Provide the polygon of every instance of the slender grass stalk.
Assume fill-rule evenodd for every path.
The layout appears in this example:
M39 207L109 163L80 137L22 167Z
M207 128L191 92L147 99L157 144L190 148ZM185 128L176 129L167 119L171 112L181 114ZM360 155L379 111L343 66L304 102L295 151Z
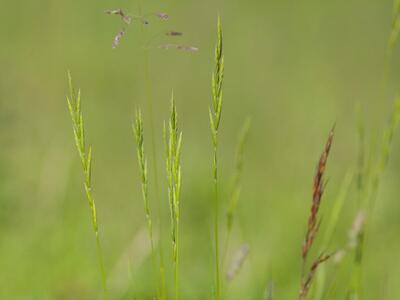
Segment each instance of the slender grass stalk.
M213 160L213 174L215 194L214 205L214 222L215 256L215 300L221 300L220 268L219 249L219 209L218 186L218 156L217 158L218 150L218 132L221 118L222 108L222 90L224 71L223 41L220 18L218 16L218 32L217 45L215 51L215 64L216 62L215 70L212 76L212 82L213 104L212 109L209 110L210 123L214 153Z
M182 133L179 133L176 106L173 95L172 94L170 116L168 124L168 134L165 124L164 127L164 136L166 148L166 168L167 172L168 194L170 208L171 224L171 233L173 252L174 274L174 280L175 300L179 300L179 232L180 210L181 171L181 165L180 161L181 155L182 137Z
M106 300L108 300L108 293L106 280L106 276L101 244L99 234L97 217L95 201L92 192L91 170L92 162L92 153L91 146L86 147L85 138L84 122L81 107L81 95L80 91L79 89L77 95L75 95L72 84L72 79L70 74L68 71L68 77L70 94L67 98L68 105L73 125L73 129L76 146L80 157L84 173L85 180L84 183L85 190L91 213L91 217L93 229L95 235L97 255L101 274L104 296Z
M302 300L306 299L310 289L312 281L319 266L330 258L330 255L326 255L321 251L319 255L313 262L309 270L306 273L307 261L311 248L313 245L318 232L319 232L320 222L318 214L325 186L324 174L334 135L334 127L330 132L326 143L317 166L316 173L314 177L313 192L312 204L308 221L308 225L304 241L302 247L302 265L300 285L299 295L299 299Z
M145 212L147 227L148 234L151 247L151 253L154 267L155 271L157 267L154 247L153 232L153 228L151 215L150 206L148 195L148 167L147 160L145 156L144 143L144 135L142 115L140 110L136 110L136 116L135 121L133 125L133 130L136 141L137 147L137 158L139 166L140 172L142 192L142 195L144 203Z
M244 147L246 143L248 136L251 122L250 119L247 119L244 124L239 134L236 150L235 161L235 165L233 178L233 182L229 205L227 213L227 230L224 255L223 261L225 261L229 248L230 238L231 236L235 213L240 195L241 191L241 183L243 168L243 161Z

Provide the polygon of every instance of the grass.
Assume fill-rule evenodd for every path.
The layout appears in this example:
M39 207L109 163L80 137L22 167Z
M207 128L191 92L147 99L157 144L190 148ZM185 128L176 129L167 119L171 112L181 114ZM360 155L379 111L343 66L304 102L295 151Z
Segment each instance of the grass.
M133 130L136 141L137 147L137 158L139 166L140 173L142 194L144 205L147 228L151 249L151 253L154 266L155 270L156 268L155 253L153 235L153 227L148 194L148 169L147 160L145 156L144 143L144 133L142 115L140 110L136 110L136 116L135 121L133 126Z
M81 109L81 96L80 89L76 96L73 89L71 74L68 72L68 78L70 94L67 98L68 105L73 125L73 129L76 147L82 164L85 179L84 184L86 195L91 213L91 218L93 229L95 236L98 260L102 281L104 295L104 299L108 300L108 294L107 283L101 244L99 234L96 206L92 191L92 150L91 146L87 147L86 145L84 123L83 115Z
M221 300L221 294L220 256L219 223L219 207L218 174L218 135L222 112L222 89L224 73L223 41L221 23L219 16L218 18L218 30L217 45L215 51L215 70L212 77L212 87L213 103L212 107L209 111L211 132L213 147L213 164L214 196L214 236L215 258L215 300Z
M308 271L307 270L307 265L309 254L319 231L321 222L318 215L325 186L324 176L327 160L330 152L334 134L334 130L333 128L329 134L328 139L317 166L317 170L314 178L312 204L309 216L307 229L302 248L302 265L300 285L299 298L301 300L306 299L316 272L319 266L330 258L332 255L325 255L322 251L313 261Z
M180 161L181 155L182 137L182 133L179 133L176 106L173 95L172 94L170 116L168 124L168 128L164 125L164 133L166 149L166 165L168 188L168 195L170 207L171 223L171 236L173 252L174 274L174 283L175 299L179 300L179 234L180 212L180 202L181 180L181 165Z
M394 136L400 121L400 98L397 98L387 126L384 131L377 158L372 150L369 156L365 148L366 140L365 126L360 112L358 126L358 156L354 168L350 168L343 179L340 190L327 214L327 224L322 224L321 209L326 183L325 176L326 168L334 137L334 128L330 131L325 146L319 159L314 177L311 207L301 250L301 270L298 294L299 300L320 300L334 298L339 267L350 267L350 274L345 293L348 299L364 299L364 272L365 260L364 255L372 215L384 173L388 165ZM155 218L152 213L149 192L149 176L148 163L145 147L145 133L141 109L137 109L133 129L137 147L136 151L148 238L151 246L151 254L154 270L160 269L160 276L157 291L153 291L154 299L168 299L172 293L174 299L184 298L182 294L183 286L180 274L181 258L181 236L180 232L181 220L181 190L182 178L181 171L182 133L178 123L178 115L175 99L172 93L168 123L164 123L164 133L167 193L170 218L170 236L172 252L171 266L173 277L173 287L166 286L169 282L165 272L162 244L161 199L158 190L157 150L156 148L152 96L148 66L148 55L146 51L145 63L146 67L147 96L150 124L154 182L159 210ZM229 249L235 216L241 191L244 149L250 126L250 121L246 121L239 135L237 144L231 192L227 204L222 199L219 159L220 129L223 107L224 53L221 21L218 16L217 37L214 61L215 67L212 77L212 104L209 110L209 118L212 142L212 155L213 202L211 208L213 215L213 224L214 296L216 300L228 299L223 286L221 271ZM70 94L67 98L73 126L75 141L83 169L85 190L91 213L91 219L96 240L96 246L104 297L108 300L107 279L100 240L95 201L92 190L92 148L86 145L80 93L75 94L72 85L71 75L68 75ZM347 241L341 246L334 245L335 237L340 233L341 215L354 185L357 193L357 208ZM227 280L231 281L236 278L249 253L249 244L244 243L236 254L228 273ZM224 247L224 254L221 258L220 214L226 204L226 241ZM153 227L153 220L157 220L160 227L159 261L156 256ZM395 9L396 14L391 35L390 48L394 50L398 33L398 13ZM270 300L278 298L273 278L263 297ZM125 23L129 16L120 10L113 10L108 14L117 14ZM329 260L335 262L331 268L335 271L330 273L325 263ZM351 258L347 265L343 263L345 255ZM170 31L171 35L181 35L174 31ZM314 256L314 250L319 251Z

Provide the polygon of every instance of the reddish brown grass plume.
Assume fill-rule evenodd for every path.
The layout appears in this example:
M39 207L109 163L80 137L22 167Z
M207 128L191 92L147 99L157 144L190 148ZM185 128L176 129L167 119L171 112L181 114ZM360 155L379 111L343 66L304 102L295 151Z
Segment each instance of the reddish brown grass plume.
M318 217L318 214L325 186L324 174L334 135L334 126L330 132L324 149L318 162L313 184L313 195L307 230L302 247L302 265L301 280L299 296L299 300L304 300L307 295L313 279L319 265L329 259L332 255L326 255L322 253L315 259L307 273L306 272L307 257L314 242L320 226L320 221Z

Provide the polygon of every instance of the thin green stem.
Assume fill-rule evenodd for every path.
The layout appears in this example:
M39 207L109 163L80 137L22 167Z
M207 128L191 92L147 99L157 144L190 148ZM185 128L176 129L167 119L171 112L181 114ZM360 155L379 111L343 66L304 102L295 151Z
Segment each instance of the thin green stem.
M104 265L103 254L99 236L97 232L96 235L96 247L98 259L98 262L100 267L102 278L102 282L104 295L106 300L108 300L108 292L106 280L106 274Z
M220 270L219 247L219 207L218 184L218 167L217 154L218 150L217 145L215 145L214 150L214 178L215 200L215 213L214 220L215 254L215 267L216 292L215 290L216 295L216 299L220 299L221 298L220 275Z
M176 228L176 255L174 273L175 291L175 300L178 300L179 298L179 221L177 221Z

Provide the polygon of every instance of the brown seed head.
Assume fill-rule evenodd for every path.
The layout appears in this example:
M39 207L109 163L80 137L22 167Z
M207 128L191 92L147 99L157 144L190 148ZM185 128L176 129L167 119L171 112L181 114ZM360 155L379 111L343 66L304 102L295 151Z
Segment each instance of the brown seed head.
M329 134L324 150L321 155L320 159L318 163L316 173L314 177L313 188L313 193L312 204L308 221L308 226L302 249L302 255L303 259L306 259L308 253L314 241L319 228L318 213L324 189L325 183L323 176L325 171L327 161L330 151L333 140L334 134L334 126Z

